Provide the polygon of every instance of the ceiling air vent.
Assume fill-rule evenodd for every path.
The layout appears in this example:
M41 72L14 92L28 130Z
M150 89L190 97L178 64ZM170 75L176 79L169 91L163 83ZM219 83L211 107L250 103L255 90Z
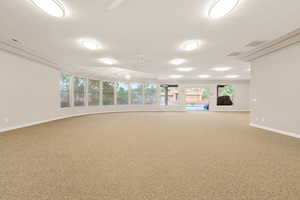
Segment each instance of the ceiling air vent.
M248 47L256 47L266 42L267 41L253 41L249 43L245 46Z
M233 57L241 55L241 52L233 52L227 55L228 56Z

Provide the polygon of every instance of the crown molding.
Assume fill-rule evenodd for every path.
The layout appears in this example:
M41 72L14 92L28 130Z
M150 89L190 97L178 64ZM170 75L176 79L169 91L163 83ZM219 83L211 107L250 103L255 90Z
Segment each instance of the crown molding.
M287 47L298 43L300 42L300 27L292 32L289 33L270 42L264 44L260 46L259 47L247 52L240 55L239 58L240 59L247 62L256 60L260 58Z
M15 44L7 42L1 41L0 42L0 50L10 53L15 55L26 59L34 62L38 62L39 63L55 69L58 70L60 70L57 63L54 62L49 59L39 55L33 51L27 48L20 44Z

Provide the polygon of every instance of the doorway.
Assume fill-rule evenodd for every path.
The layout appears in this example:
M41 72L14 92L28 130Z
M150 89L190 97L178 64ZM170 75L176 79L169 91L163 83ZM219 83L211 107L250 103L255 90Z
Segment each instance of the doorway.
M178 85L172 85L164 84L159 87L161 87L160 92L160 105L168 106L171 105L178 105L179 103L179 92Z
M209 88L186 88L185 91L185 109L189 111L208 111L209 109Z

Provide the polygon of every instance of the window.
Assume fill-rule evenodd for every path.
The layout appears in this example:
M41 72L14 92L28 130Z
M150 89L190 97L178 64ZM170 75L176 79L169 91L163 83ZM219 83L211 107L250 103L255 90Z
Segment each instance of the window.
M179 92L178 87L168 87L168 105L178 105L179 103Z
M169 105L175 105L179 104L179 96L178 85L174 85L162 84L160 87L160 105L168 106Z
M77 77L74 77L73 85L74 91L74 106L84 106L85 104L85 91L86 83L86 79Z
M160 89L160 105L167 105L166 95L167 89L167 87L163 86L161 86Z
M145 104L156 104L157 100L157 85L153 84L145 84L144 87L144 94Z
M209 110L209 96L210 98L209 88L188 88L186 89L185 90L185 98L186 110L200 111Z
M88 105L92 106L96 106L100 104L100 81L96 80L89 80L88 85Z
M126 83L118 82L116 86L117 94L117 104L120 105L124 105L128 104L128 83Z
M103 82L103 105L114 105L114 82Z
M71 76L63 73L61 73L60 86L60 96L61 100L60 105L61 103L61 108L68 107L72 106L71 105L70 100L71 95L70 94L70 86Z
M232 106L233 104L234 89L232 85L218 85L217 88L217 105L220 106Z
M130 84L131 86L131 104L142 104L143 102L143 84L139 83L132 83Z

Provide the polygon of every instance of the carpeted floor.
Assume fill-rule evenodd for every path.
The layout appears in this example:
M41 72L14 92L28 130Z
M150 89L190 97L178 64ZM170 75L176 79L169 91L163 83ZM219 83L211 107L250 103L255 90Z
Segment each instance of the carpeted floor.
M248 126L248 113L227 113L191 112L189 113L136 113L102 114L71 118L0 134L0 200L7 200L182 200L300 200L300 140L254 128Z

